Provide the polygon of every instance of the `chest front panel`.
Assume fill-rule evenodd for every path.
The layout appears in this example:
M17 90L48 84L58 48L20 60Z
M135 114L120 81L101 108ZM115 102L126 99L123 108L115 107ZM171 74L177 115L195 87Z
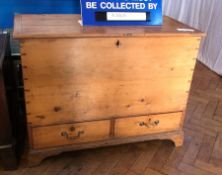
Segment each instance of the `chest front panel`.
M22 61L26 92L25 93L28 118L28 123L34 126L41 126L51 124L57 124L98 120L139 115L153 114L182 111L186 107L188 93L191 81L197 53L198 46L200 41L198 37L156 37L138 38L104 38L48 39L30 39L22 43Z

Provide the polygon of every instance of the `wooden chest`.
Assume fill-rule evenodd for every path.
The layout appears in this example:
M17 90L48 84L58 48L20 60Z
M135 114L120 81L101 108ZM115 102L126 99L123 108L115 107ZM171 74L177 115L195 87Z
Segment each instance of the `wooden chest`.
M169 139L175 142L176 146L181 146L183 142L183 123L187 100L200 41L203 33L189 27L167 17L164 18L164 25L160 27L81 27L78 23L80 15L19 15L15 17L14 37L21 40L21 51L25 89L27 124L29 130L30 152L30 165L38 164L45 157L66 151L149 140L154 139Z

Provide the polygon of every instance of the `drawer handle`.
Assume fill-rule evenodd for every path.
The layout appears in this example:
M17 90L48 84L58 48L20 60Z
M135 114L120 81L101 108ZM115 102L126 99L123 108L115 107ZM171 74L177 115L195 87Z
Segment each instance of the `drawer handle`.
M148 122L143 122L145 121L138 122L139 126L143 127L147 127L148 128L158 126L160 122L159 120L151 121L151 119L149 119Z
M67 140L74 140L78 138L80 138L81 135L85 133L84 132L82 129L82 131L78 131L76 135L72 135L65 131L61 132L61 136L65 137Z

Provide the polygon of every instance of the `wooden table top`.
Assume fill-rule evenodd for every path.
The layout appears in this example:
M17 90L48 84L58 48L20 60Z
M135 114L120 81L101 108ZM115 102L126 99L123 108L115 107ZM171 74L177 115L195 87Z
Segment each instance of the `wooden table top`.
M81 15L16 15L14 22L14 38L20 39L31 38L56 38L60 37L64 38L71 37L133 37L139 37L162 36L204 36L204 34L200 31L190 27L171 18L164 16L163 26L114 26L110 27L104 26L105 27L87 26L82 27L79 23L80 18L81 20Z

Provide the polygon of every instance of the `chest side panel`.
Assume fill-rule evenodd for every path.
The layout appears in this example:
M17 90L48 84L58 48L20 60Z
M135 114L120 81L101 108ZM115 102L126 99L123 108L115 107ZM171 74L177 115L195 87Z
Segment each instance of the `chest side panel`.
M42 125L95 120L106 119L119 116L123 117L128 116L179 111L184 110L186 104L199 44L199 37L150 37L148 38L90 38L68 39L44 39L26 40L22 45L22 60L26 93L25 92L28 118L28 122L33 125Z

